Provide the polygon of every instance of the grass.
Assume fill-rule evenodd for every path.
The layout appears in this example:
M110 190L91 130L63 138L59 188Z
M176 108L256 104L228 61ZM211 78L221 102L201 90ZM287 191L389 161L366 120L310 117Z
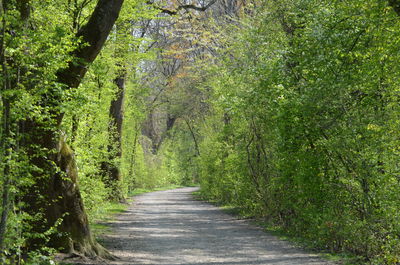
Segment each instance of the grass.
M92 220L91 225L91 229L94 235L97 239L103 235L108 233L111 232L111 228L107 225L107 223L114 220L117 215L121 214L126 211L129 206L129 202L131 202L131 198L126 203L110 202L105 204L101 214L98 215L96 219Z
M224 204L216 200L206 198L201 192L201 190L197 190L197 191L192 192L193 198L200 201L204 201L214 205L218 207L222 210L228 214L236 216L241 218L242 219L246 219L254 217L252 216L247 215L243 209L237 206L229 204Z
M269 223L265 221L260 220L256 220L255 223L257 225L264 228L265 231L283 240L288 241L294 245L300 248L313 252L317 253L324 258L337 264L346 265L355 265L366 264L360 257L353 254L342 252L343 253L335 252L331 252L325 249L316 246L315 243L302 237L297 236L289 233L278 226L274 226Z

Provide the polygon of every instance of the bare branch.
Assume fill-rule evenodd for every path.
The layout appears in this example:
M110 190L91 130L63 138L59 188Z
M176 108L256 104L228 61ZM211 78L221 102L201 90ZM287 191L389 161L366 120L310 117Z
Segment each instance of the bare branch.
M194 10L202 12L206 11L209 8L218 1L216 0L211 0L207 5L203 6L197 6L193 4L189 4L183 5L178 6L177 8L173 10L157 6L154 2L148 1L147 0L147 4L151 5L157 9L161 11L161 13L167 14L170 15L176 15L182 10Z

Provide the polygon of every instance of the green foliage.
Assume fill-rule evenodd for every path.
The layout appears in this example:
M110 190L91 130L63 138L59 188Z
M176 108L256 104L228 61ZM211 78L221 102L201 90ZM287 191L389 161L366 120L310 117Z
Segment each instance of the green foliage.
M190 186L197 182L197 161L198 157L194 146L192 137L188 131L185 122L179 120L175 125L175 127L170 138L165 141L159 152L159 156L163 158L163 163L162 167L165 173L164 184L185 185Z
M0 255L5 264L9 263L18 264L23 261L23 256L33 260L35 256L48 255L53 250L42 246L34 253L27 253L28 248L27 244L32 240L38 239L45 242L49 240L50 235L58 233L55 228L59 225L54 223L51 229L41 233L34 233L28 223L34 222L41 223L40 214L42 209L37 209L38 216L31 216L22 211L25 206L19 200L27 195L25 189L35 183L32 175L40 171L28 162L33 158L28 155L32 149L37 151L37 157L44 157L49 155L49 150L39 150L37 145L27 146L23 143L29 137L21 124L34 119L48 129L55 125L49 122L49 117L59 110L51 108L43 102L43 96L51 92L60 97L64 96L61 90L61 85L56 82L56 74L59 69L64 67L71 58L70 53L76 46L78 42L73 38L73 34L64 28L68 23L62 9L54 8L61 1L54 1L53 5L39 1L30 1L35 11L29 20L29 24L22 20L19 12L14 8L10 8L3 14L1 26L4 31L1 37L3 47L0 52L2 56L0 80L1 86L1 102L2 118L1 145L0 182L1 186L0 193L8 198L2 203L8 202L6 208L1 208L1 214L8 212L8 218L5 224L5 234L1 236L4 241ZM52 174L54 169L53 165L49 165L50 171L45 173ZM13 7L16 1L9 1L9 7ZM10 106L9 113L5 112L8 103ZM52 17L57 15L60 19L55 21Z
M397 185L398 156L396 146L398 131L396 127L399 110L395 97L399 75L397 46L399 19L384 2L368 1L339 2L323 1L291 1L284 6L264 4L255 17L243 19L235 35L227 26L225 38L221 41L227 48L220 53L218 63L209 67L209 80L204 85L211 88L212 113L202 126L202 131L201 156L198 162L202 192L207 198L238 207L244 215L260 216L290 233L308 239L315 247L338 251L349 251L363 257L374 264L395 264L399 262L399 222L397 216L399 201Z
M114 188L106 185L101 173L101 163L107 161L121 168L137 168L130 159L130 145L133 141L137 145L136 137L140 131L140 123L144 117L143 96L137 100L132 98L144 93L138 86L138 79L130 78L127 83L127 93L131 99L126 101L126 130L124 130L124 156L120 159L108 160L116 148L107 148L114 144L109 142L109 111L110 103L116 96L115 78L121 70L122 66L126 64L129 76L134 75L139 62L148 55L143 53L139 48L144 39L131 35L135 23L142 19L152 19L157 11L148 8L144 1L127 1L120 17L122 27L110 37L101 53L90 67L81 85L75 89L67 89L57 81L57 74L73 59L71 54L81 42L74 34L86 23L97 1L28 1L30 16L24 20L18 10L16 1L8 1L9 7L0 27L4 27L4 49L0 53L4 54L5 62L0 68L2 124L1 141L2 150L1 155L0 171L6 173L0 177L0 195L9 190L7 209L0 208L0 214L8 212L4 241L4 248L0 250L3 264L51 264L50 256L55 250L47 247L52 234L59 234L58 222L42 233L32 232L44 230L39 226L45 222L42 213L46 205L51 203L44 194L40 194L35 190L35 194L26 194L35 182L43 182L56 174L63 174L49 158L54 155L55 150L40 148L42 143L26 144L34 136L25 132L24 124L34 120L38 126L42 126L44 131L61 131L60 136L66 139L74 151L76 163L78 167L78 183L90 220L94 221L104 214L108 199ZM125 195L137 187L134 174L127 170L121 185ZM30 196L37 198L37 216L28 215L24 210L25 205L21 201ZM31 163L36 158L49 160L45 168L34 167ZM59 127L53 118L63 112L63 122ZM8 115L4 114L8 102L11 107ZM122 49L128 49L122 54L118 53ZM6 121L9 127L6 133ZM37 175L43 176L38 181ZM29 132L35 131L28 127ZM138 155L144 154L139 150Z
M2 129L1 134L0 193L8 198L0 212L9 212L4 241L2 263L52 264L48 257L54 250L44 246L57 231L60 220L42 233L35 232L28 224L41 223L43 206L38 206L37 215L31 216L22 211L25 206L19 200L25 196L38 196L38 201L46 199L44 194L26 194L27 188L49 176L60 173L53 161L42 168L31 165L34 159L46 160L55 153L41 147L41 143L23 145L31 137L21 124L33 120L47 131L60 130L73 149L79 172L78 184L91 222L104 215L116 191L126 196L142 189L153 189L171 184L180 185L201 184L202 196L238 210L242 215L261 217L273 226L309 241L314 247L354 253L370 264L396 264L400 262L399 183L399 104L400 56L398 52L400 19L385 1L318 1L314 0L254 1L257 7L247 6L231 20L195 14L189 30L183 19L173 18L175 29L157 29L147 35L138 33L161 23L138 23L154 18L159 11L150 9L146 1L138 0L127 1L113 32L78 88L67 89L57 81L57 73L73 60L71 53L82 42L74 36L87 21L97 1L35 1L29 1L31 13L28 21L22 18L15 1L9 1L11 8L3 15L1 25L4 29L0 80L1 90ZM116 78L126 73L123 128L121 144L113 142L115 129L110 121L110 103L118 97ZM173 128L161 133L157 143L141 133L146 119L155 110L174 118ZM146 52L149 41L144 36L175 38L171 45L166 44L165 51ZM150 66L172 63L185 65L161 78L157 74L145 73ZM104 162L120 170L122 178L111 185L104 174ZM53 118L63 112L63 123L59 126ZM29 252L31 242L40 242L35 251ZM205 30L204 18L208 19L209 31ZM44 178L35 180L35 174Z

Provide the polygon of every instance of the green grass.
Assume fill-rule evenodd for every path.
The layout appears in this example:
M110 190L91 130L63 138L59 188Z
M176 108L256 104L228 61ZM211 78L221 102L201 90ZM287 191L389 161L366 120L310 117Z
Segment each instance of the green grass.
M324 258L337 264L346 265L358 265L365 264L365 261L362 261L360 257L349 253L339 253L331 252L327 250L316 247L314 242L298 236L289 233L278 226L274 226L267 222L259 220L255 220L255 224L264 228L265 231L283 240L288 241L295 246L312 252L317 253Z
M251 216L245 213L245 211L241 208L237 206L229 204L224 204L216 200L209 199L207 198L202 194L200 190L197 191L191 193L193 194L194 199L201 201L205 201L218 207L225 212L231 215L233 215L241 218L244 219L252 218L254 216Z
M297 236L289 233L280 227L279 226L275 226L270 223L260 220L256 220L255 224L264 228L266 232L267 232L283 240L289 241L294 245L298 247L312 252L316 252L326 259L342 265L357 265L366 264L364 260L360 257L350 253L342 252L332 252L328 250L322 248L315 245L315 243L302 237Z
M101 213L96 216L96 219L92 220L91 225L91 229L95 237L98 238L105 234L109 233L111 230L107 223L115 219L116 216L126 211L130 204L126 203L109 202L105 204L103 209ZM127 202L131 202L130 198Z

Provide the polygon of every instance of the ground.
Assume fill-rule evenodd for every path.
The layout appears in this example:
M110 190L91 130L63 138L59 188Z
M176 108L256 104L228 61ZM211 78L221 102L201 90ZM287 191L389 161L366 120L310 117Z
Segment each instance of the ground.
M265 232L260 228L245 220L240 220L222 211L218 207L193 199L192 193L197 188L182 188L173 190L153 192L137 196L127 212L121 215L111 224L113 233L104 238L103 243L118 259L114 261L76 261L72 264L87 264L96 265L101 264L118 265L151 264L155 265L162 264L175 265L179 264L192 265L210 265L219 264L234 265L257 264L292 265L299 264L326 265L334 263L326 261L316 254L309 253L293 246L289 243Z

